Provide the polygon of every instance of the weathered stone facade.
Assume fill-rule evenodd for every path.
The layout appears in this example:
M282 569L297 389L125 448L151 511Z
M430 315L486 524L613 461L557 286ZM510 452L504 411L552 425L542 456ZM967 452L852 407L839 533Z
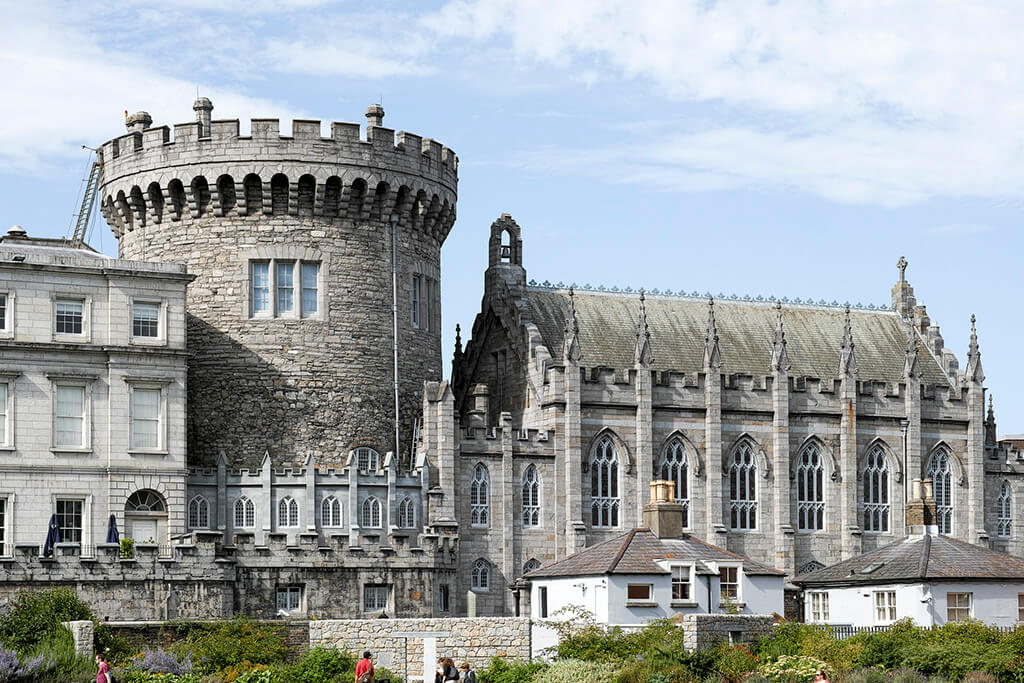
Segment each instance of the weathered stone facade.
M122 257L182 263L198 278L189 290L189 463L210 467L222 451L233 467L255 466L267 452L277 465L301 464L310 453L318 463L344 465L351 450L365 445L381 453L395 449L392 295L392 217L398 219L398 329L402 460L409 453L424 380L440 379L440 248L456 217L457 157L437 142L408 133L382 128L383 109L370 107L364 142L358 124L332 123L331 137L322 138L320 121L293 121L291 136L281 136L277 119L253 119L251 136L240 136L238 120L212 121L209 99L196 101L197 122L174 126L173 141L168 126L151 128L148 113L129 117L127 134L102 145L103 183L100 189L102 211L117 239Z
M710 650L723 643L729 644L740 643L751 645L770 635L774 624L773 617L764 615L687 614L682 617L681 627L684 631L684 646L690 650Z

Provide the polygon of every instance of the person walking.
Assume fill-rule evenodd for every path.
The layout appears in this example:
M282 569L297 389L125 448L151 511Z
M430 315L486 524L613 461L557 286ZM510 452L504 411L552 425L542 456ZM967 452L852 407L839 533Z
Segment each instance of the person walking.
M371 651L364 651L362 659L357 663L355 671L355 683L372 683L374 678L374 667L371 658Z
M475 672L471 670L469 663L464 661L460 666L462 683L477 683L477 678Z
M435 678L435 683L444 683L448 681L455 681L459 680L459 672L451 658L442 657L438 659L438 665Z
M96 678L96 683L113 683L113 678L109 669L109 665L106 661L105 656L101 653L95 655L95 661L98 667L98 670Z
M826 673L823 669L819 669L816 673L814 681L817 683L830 683L827 677Z

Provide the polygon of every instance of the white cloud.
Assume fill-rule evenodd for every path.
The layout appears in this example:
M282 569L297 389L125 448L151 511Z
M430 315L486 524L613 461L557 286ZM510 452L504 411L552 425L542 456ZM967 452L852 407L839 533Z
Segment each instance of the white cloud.
M266 58L275 70L287 73L302 73L323 76L358 76L366 78L377 78L399 76L411 77L429 75L436 71L433 67L418 62L414 59L396 59L383 56L377 41L358 39L340 39L336 42L311 44L304 40L290 41L270 40L266 47Z

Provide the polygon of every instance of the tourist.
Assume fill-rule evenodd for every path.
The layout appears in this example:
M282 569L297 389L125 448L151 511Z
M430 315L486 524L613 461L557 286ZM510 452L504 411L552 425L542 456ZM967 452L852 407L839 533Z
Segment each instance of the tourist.
M95 661L98 667L98 670L96 678L96 683L112 683L113 679L104 655L101 653L95 655Z
M374 676L374 667L371 658L371 651L364 651L362 659L357 664L355 671L355 683L372 683Z
M443 683L447 681L455 681L459 680L459 675L458 670L455 666L454 662L451 658L441 657L438 661L438 665L435 678L435 683Z
M819 669L816 673L815 678L815 683L829 683L825 672L823 669Z
M475 672L470 670L470 664L464 661L459 667L462 673L462 679L463 683L477 683L477 678Z

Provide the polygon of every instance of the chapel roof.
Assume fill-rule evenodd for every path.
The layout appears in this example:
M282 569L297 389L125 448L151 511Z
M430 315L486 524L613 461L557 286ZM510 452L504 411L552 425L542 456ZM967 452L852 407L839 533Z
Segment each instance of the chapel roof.
M576 291L574 297L583 367L633 368L639 310L639 293ZM646 295L645 303L653 356L651 366L655 371L698 372L704 369L704 350L709 308L707 299L697 297ZM713 302L724 374L771 375L771 358L777 314L774 301L724 299ZM838 373L845 318L843 307L788 303L783 305L782 314L792 377L836 378ZM899 314L893 310L857 308L849 311L859 379L898 383L904 379L907 329ZM560 357L565 325L570 309L569 289L530 286L525 290L527 317L536 324L552 356ZM922 384L948 386L949 379L918 337L918 349Z
M917 582L923 580L971 579L994 580L1024 580L1024 558L993 550L943 535L912 535L878 549L795 578L793 582L806 587Z
M530 572L524 576L529 579L576 576L588 576L612 574L668 574L667 570L656 564L655 560L674 560L693 561L698 574L713 574L705 562L742 562L744 574L784 576L783 572L755 562L747 558L706 543L688 534L673 539L659 538L649 529L637 528Z

